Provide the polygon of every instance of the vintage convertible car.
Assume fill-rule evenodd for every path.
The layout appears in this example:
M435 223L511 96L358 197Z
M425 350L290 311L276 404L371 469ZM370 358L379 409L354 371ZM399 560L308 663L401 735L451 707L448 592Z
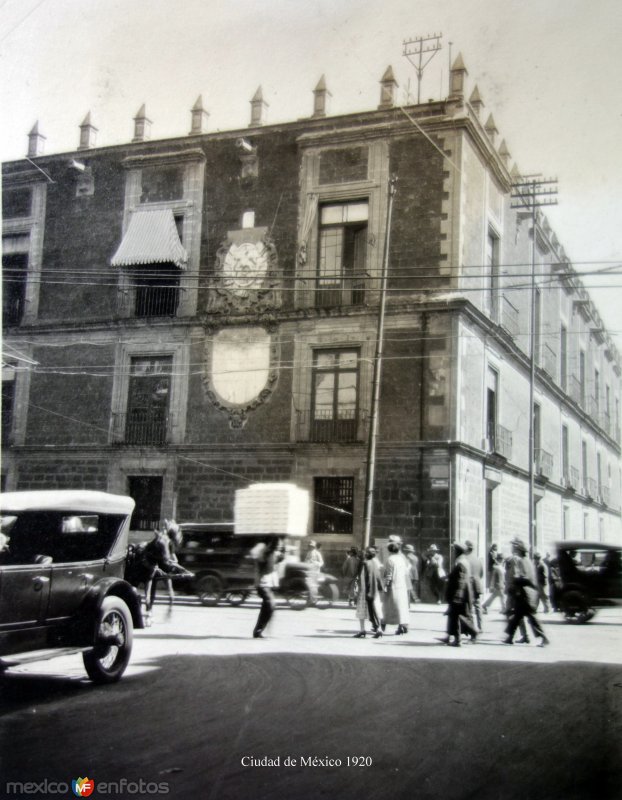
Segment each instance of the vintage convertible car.
M622 604L622 547L596 542L578 541L561 541L557 546L557 567L559 574L559 581L555 590L557 604L569 621L586 622L594 616L596 608Z
M52 490L6 493L0 496L1 529L0 548L0 669L72 652L81 652L86 670L92 681L110 684L122 677L130 658L134 628L144 627L137 591L124 579L129 523L134 506L132 498L95 491Z

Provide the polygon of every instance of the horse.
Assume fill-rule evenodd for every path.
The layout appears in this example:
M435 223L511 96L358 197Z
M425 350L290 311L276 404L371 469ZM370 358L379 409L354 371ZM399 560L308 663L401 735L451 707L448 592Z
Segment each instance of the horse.
M147 615L150 615L155 597L155 582L157 578L192 577L193 574L179 565L171 553L170 542L168 533L155 530L152 540L138 544L129 544L125 570L125 579L133 586L138 589L142 584L144 588L143 600Z

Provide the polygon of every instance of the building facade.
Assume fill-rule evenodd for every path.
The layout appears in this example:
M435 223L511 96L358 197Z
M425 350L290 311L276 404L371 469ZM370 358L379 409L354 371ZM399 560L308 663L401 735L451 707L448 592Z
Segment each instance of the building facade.
M513 535L529 540L530 412L534 418L534 546L545 552L560 538L621 541L620 360L594 306L542 212L533 217L512 205L512 189L517 173L476 88L466 97L466 68L456 59L446 100L396 107L393 71L383 74L379 108L359 114L326 116L326 81L315 88L312 117L290 123L266 124L261 89L251 100L251 125L243 130L209 133L200 97L193 109L188 136L152 141L144 105L135 117L135 138L126 145L96 148L90 114L81 125L77 151L43 156L38 125L30 133L29 158L3 164L3 343L2 478L4 489L89 488L131 494L138 503L132 526L145 532L171 515L180 521L231 521L235 490L256 481L289 481L311 491L309 533L322 543L327 563L336 566L349 546L362 542L374 371L383 268L388 267L371 535L379 542L397 533L423 553L432 542L448 555L452 538L472 538L481 555L494 540L504 549ZM534 407L530 409L532 334ZM391 203L390 177L398 179Z

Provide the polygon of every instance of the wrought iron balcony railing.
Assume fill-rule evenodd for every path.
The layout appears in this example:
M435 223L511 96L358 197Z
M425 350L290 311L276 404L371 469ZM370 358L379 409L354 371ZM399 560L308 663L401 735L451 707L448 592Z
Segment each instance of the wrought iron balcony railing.
M511 459L512 453L512 434L510 430L499 424L489 426L488 437L487 450L506 459Z
M597 499L598 493L598 488L597 481L593 478L586 478L584 481L584 493L586 497L593 499Z
M365 303L367 283L369 279L368 273L358 273L344 277L327 278L323 277L315 280L315 305L322 308L338 306L361 305Z
M160 446L166 444L169 440L170 422L168 413L162 409L145 407L147 408L134 408L123 414L113 414L112 441L117 444L153 446Z
M298 411L297 416L297 440L321 443L335 442L340 443L352 443L360 441L359 425L364 416L359 409L358 415L356 409L341 409L336 419L330 412L321 412L317 410L312 414L308 411Z
M176 285L146 285L135 284L125 289L119 293L118 308L121 316L131 316L139 318L168 317L175 317L178 309L181 289Z
M504 294L501 298L501 303L500 324L512 337L516 337L519 333L519 312L506 296Z
M562 484L565 488L569 490L574 491L578 490L579 486L579 470L575 467L570 467L566 469L562 478Z
M551 453L541 448L537 448L534 452L534 457L536 470L536 474L544 478L549 479L552 477L553 471L553 457Z

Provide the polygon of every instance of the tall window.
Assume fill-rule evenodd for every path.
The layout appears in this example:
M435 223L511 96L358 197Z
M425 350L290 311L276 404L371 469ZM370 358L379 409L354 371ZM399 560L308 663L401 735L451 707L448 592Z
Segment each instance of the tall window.
M22 321L25 309L27 275L28 267L28 252L10 252L2 256L2 303L3 327L19 325ZM3 237L3 250L6 241L17 237Z
M131 520L130 526L132 530L151 531L160 525L163 480L162 476L139 476L128 476L128 493L134 500L136 505Z
M319 249L318 258L318 275L316 297L316 303L320 306L359 304L364 302L367 255L368 204L366 200L348 203L325 205L320 208Z
M497 371L488 366L487 374L486 411L486 436L492 449L494 450L497 430L497 415L498 375Z
M165 443L167 434L172 357L137 357L131 359L131 370L129 384L125 440L127 444L146 445L160 445Z
M353 533L353 499L354 477L315 477L314 482L314 533Z
M494 321L498 321L499 299L499 239L490 228L487 235L486 255L488 292L491 317Z
M533 331L534 340L533 345L534 352L533 353L534 362L539 365L541 364L541 323L542 301L540 289L535 288L535 293Z
M582 349L579 354L579 394L580 402L581 406L585 406L585 379L586 375L585 370L585 353Z
M567 481L569 477L569 433L568 426L564 424L562 427L562 475Z
M358 350L319 350L314 352L312 387L311 436L313 441L355 441L357 434L358 396Z
M533 426L534 448L536 455L537 460L540 454L539 452L541 448L541 408L539 404L535 403L533 409Z
M2 380L2 397L1 420L1 438L4 445L8 444L12 428L13 418L14 398L15 380Z
M565 392L567 389L567 329L563 324L560 329L560 386Z
M586 441L582 441L581 451L582 467L583 494L587 493L588 479L588 466L587 449L587 445Z
M600 411L600 374L598 369L595 369L594 374L594 407L592 411L594 417L594 421L598 424L600 424L600 418L599 420Z

